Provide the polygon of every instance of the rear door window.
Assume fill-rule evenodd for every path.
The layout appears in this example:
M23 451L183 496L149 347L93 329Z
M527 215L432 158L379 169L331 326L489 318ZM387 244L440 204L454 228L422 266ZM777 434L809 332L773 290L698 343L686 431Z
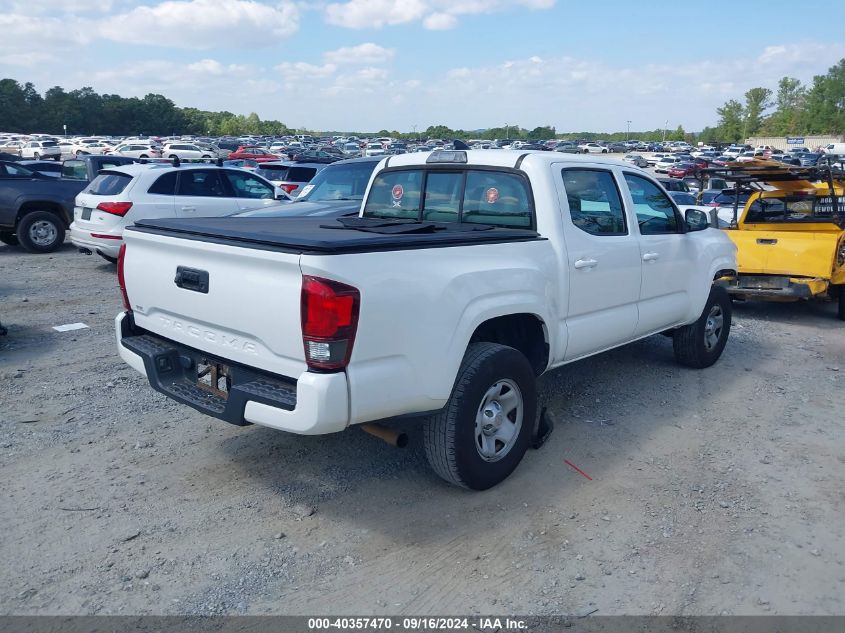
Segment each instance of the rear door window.
M177 176L177 172L173 171L160 176L149 189L148 193L152 194L167 195L171 196L175 195Z
M565 169L561 172L567 197L571 221L579 229L592 235L627 235L625 215L620 194L613 175L609 171L593 169Z
M227 197L228 193L222 181L219 176L219 172L215 170L191 170L181 172L179 177L177 195L183 196L200 197Z
M117 172L101 172L92 182L88 189L87 193L94 195L109 196L114 196L123 192L126 187L132 180L132 176Z

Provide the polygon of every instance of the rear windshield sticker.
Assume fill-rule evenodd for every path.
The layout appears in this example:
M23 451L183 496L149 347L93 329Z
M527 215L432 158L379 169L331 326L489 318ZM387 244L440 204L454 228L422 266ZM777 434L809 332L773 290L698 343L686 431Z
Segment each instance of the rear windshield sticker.
M401 207L401 201L404 195L404 190L401 184L396 184L392 189L393 207Z

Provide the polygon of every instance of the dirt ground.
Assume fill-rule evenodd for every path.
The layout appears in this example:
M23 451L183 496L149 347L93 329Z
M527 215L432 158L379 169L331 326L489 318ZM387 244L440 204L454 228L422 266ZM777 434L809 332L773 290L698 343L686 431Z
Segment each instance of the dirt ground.
M407 421L411 447L397 450L357 430L324 437L299 437L256 426L236 428L158 396L116 353L112 321L121 306L113 267L97 257L82 256L69 247L47 257L0 245L0 321L10 329L0 343L0 614L460 614L845 614L845 327L829 304L738 304L731 338L719 364L701 372L675 366L669 339L658 336L554 372L542 378L542 397L558 424L546 447L529 453L512 478L488 492L474 493L447 486L427 469L418 426ZM59 334L52 326L80 321L91 328Z

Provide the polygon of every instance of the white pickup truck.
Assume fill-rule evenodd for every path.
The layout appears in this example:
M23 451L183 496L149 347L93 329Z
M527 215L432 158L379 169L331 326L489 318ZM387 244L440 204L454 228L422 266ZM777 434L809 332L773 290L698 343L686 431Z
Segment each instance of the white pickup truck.
M298 434L325 434L398 416L422 417L426 452L432 468L447 481L473 489L486 489L505 479L519 463L538 428L535 379L545 371L656 333L672 335L676 360L689 367L706 368L718 359L730 334L731 304L726 293L712 282L736 272L735 247L721 231L709 228L707 216L695 209L682 214L659 184L643 170L618 161L557 153L477 150L410 154L385 158L373 174L358 217L334 219L244 217L144 220L127 229L118 272L126 310L115 319L121 358L148 377L153 388L200 411L238 425L254 423Z

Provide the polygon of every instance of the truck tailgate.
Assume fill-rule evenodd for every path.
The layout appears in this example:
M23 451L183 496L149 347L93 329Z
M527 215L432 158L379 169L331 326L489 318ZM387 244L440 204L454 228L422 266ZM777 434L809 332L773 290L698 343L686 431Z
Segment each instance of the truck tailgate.
M126 230L125 282L136 325L161 336L219 357L281 375L296 378L306 370L301 332L300 311L301 275L299 254L215 244L178 237Z
M833 262L838 236L837 232L810 232L786 231L755 229L757 230L730 230L726 232L737 247L739 273L756 274L787 275L796 277L831 278Z

